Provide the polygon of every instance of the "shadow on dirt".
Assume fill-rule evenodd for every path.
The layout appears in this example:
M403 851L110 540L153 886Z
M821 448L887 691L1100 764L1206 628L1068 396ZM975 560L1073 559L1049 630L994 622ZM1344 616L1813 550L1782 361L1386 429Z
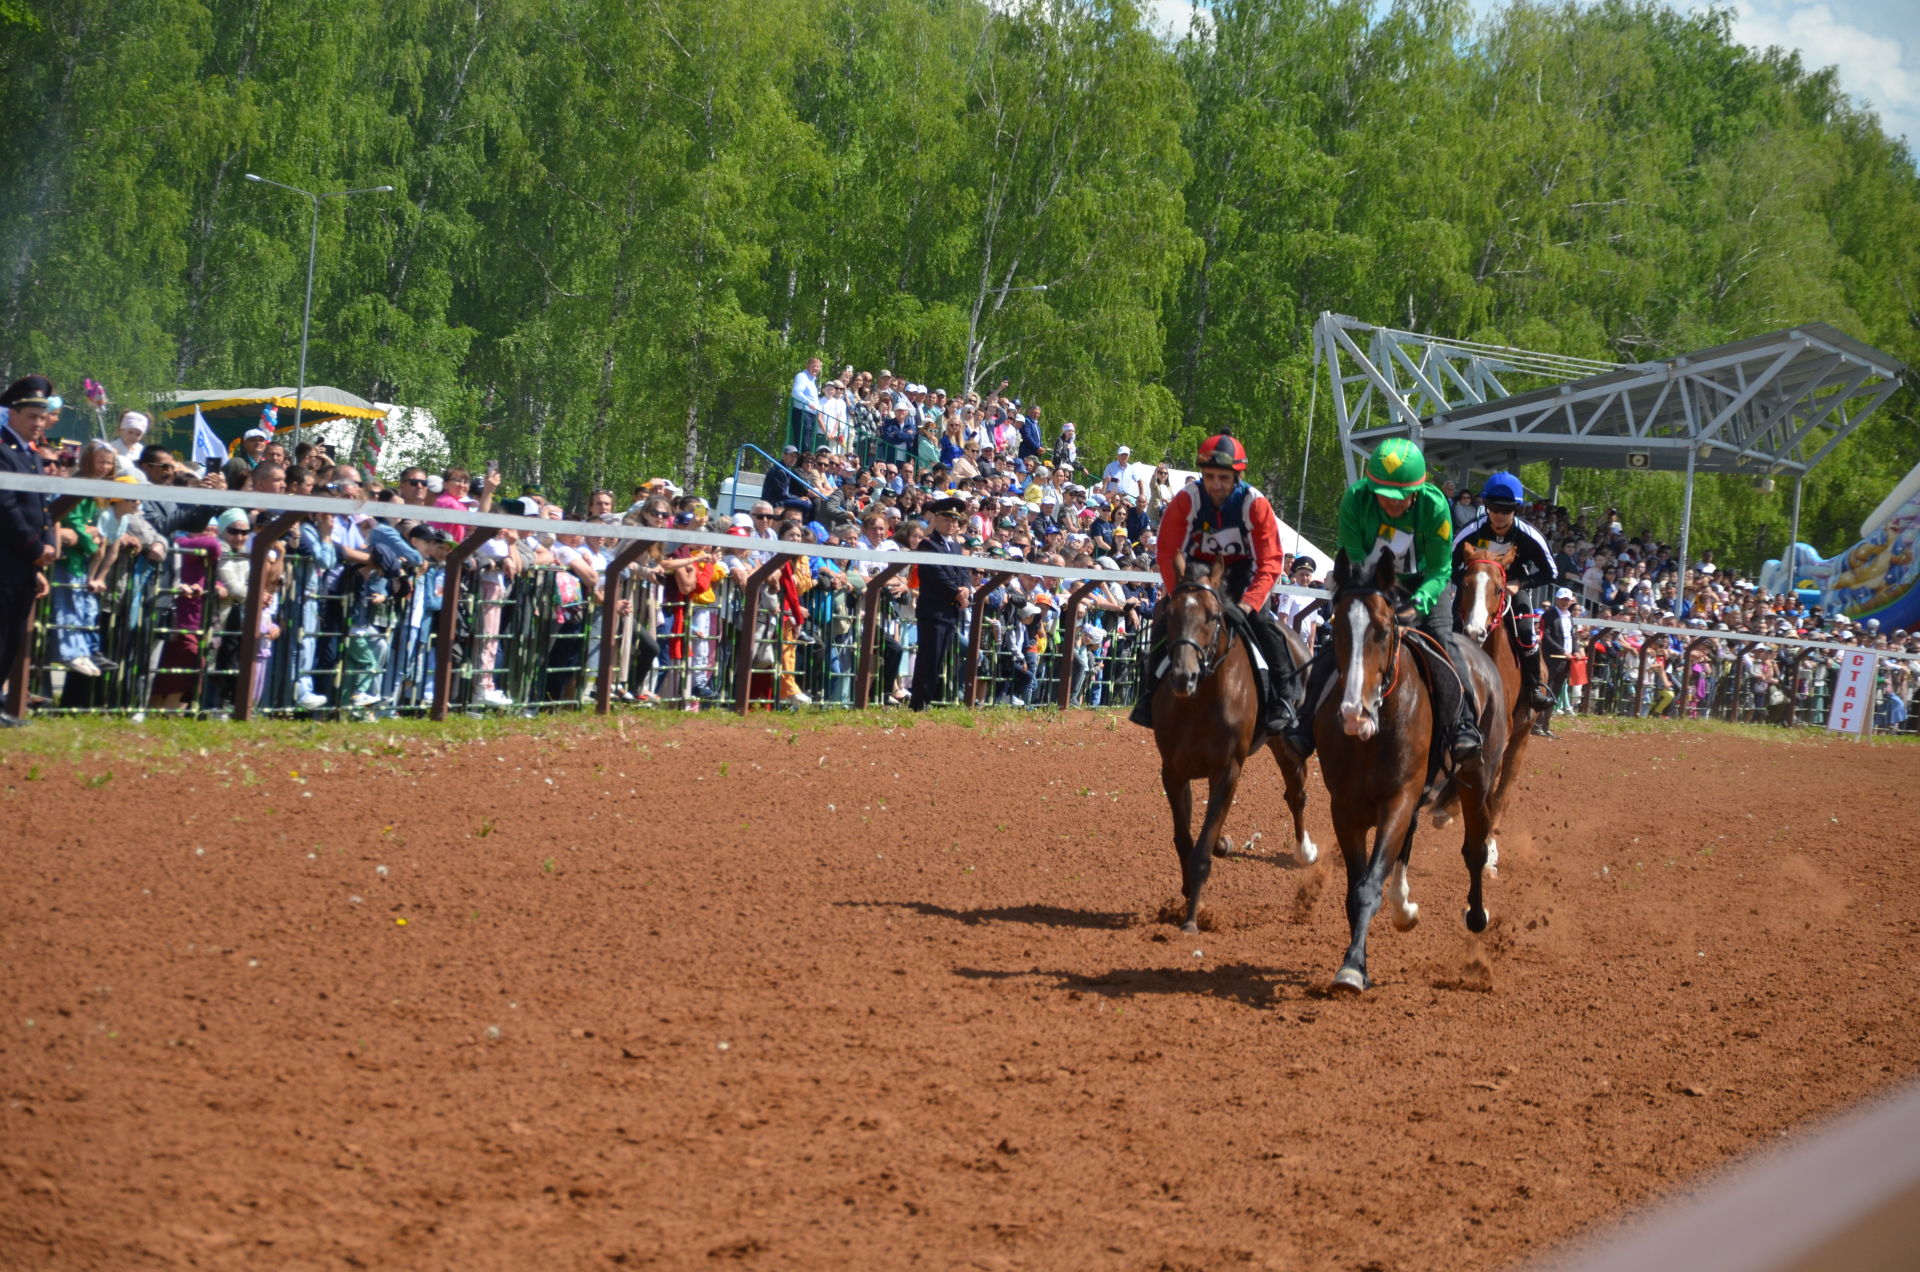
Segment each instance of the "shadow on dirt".
M967 909L955 909L924 902L892 901L842 901L834 904L843 907L900 908L928 917L949 919L971 926L995 921L1045 927L1115 930L1127 928L1139 922L1139 915L1123 912L1105 912L1044 905L1032 905Z
M1278 1000L1281 987L1307 991L1313 983L1303 970L1241 964L1186 969L1150 968L1118 968L1099 974L1041 970L1015 971L958 967L954 974L969 980L1031 981L1074 993L1091 993L1114 1000L1147 995L1205 996L1230 1000L1252 1008L1270 1007Z

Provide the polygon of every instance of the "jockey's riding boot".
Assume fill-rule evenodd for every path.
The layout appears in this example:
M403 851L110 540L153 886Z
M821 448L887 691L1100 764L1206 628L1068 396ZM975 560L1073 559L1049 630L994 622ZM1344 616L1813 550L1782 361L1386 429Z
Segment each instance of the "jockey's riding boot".
M1538 665L1539 655L1535 654L1526 659L1522 665L1526 674L1524 679L1532 681L1527 696L1528 704L1537 711L1546 711L1554 705L1554 699L1551 691L1542 678Z
M1463 762L1479 752L1485 743L1477 723L1477 713L1471 710L1471 697L1463 694L1462 707L1449 743L1455 762Z
M1281 736L1292 725L1295 713L1286 693L1292 663L1283 638L1263 616L1251 616L1251 627L1260 646L1261 659L1265 664L1265 671L1259 678L1264 730L1271 736Z
M1545 685L1541 674L1539 650L1526 650L1515 641L1514 649L1521 675L1520 697L1523 703L1536 711L1542 711L1554 705L1551 694Z
M1450 738L1450 749L1456 763L1464 762L1479 752L1485 742L1478 725L1478 708L1466 665L1463 659L1459 668L1460 676L1460 701L1455 723Z
M1150 676L1144 680L1140 696L1128 717L1131 723L1150 729L1154 727L1152 713L1152 700L1154 691L1157 686Z
M1477 725L1478 710L1470 675L1470 659L1462 652L1468 642L1458 631L1436 638L1435 644L1450 659L1450 666L1435 668L1431 687L1435 698L1433 708L1437 732L1444 724L1449 751L1456 762L1464 761L1478 751L1484 741Z
M1164 633L1160 631L1156 622L1151 634L1146 660L1141 676L1141 687L1139 697L1128 718L1131 723L1149 729L1154 727L1152 702L1160 677L1160 666L1164 658Z
M1330 644L1321 648L1311 659L1306 670L1307 685L1303 702L1291 721L1279 730L1280 737L1304 760L1315 750L1314 721L1317 705L1333 673L1333 662Z

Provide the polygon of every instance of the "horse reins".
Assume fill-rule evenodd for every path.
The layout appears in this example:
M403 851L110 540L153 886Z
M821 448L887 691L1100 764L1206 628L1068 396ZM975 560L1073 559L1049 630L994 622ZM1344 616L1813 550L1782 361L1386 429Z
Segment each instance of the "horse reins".
M1231 649L1231 633L1229 629L1227 649L1211 648L1187 636L1170 639L1166 646L1169 656L1174 649L1184 646L1193 648L1200 660L1199 679L1208 679L1224 660L1227 652ZM1221 610L1214 616L1224 630L1229 628L1224 615L1225 599L1210 583L1190 579L1181 581L1175 588L1172 595L1177 596L1184 592L1202 592L1212 597Z
M1390 620L1386 627L1388 635L1387 678L1373 706L1376 713L1397 686L1399 665L1398 657L1403 640L1398 620ZM1387 600L1391 609L1392 597L1379 588L1362 588L1354 590L1360 596L1377 595ZM1344 681L1345 668L1336 668L1337 674Z

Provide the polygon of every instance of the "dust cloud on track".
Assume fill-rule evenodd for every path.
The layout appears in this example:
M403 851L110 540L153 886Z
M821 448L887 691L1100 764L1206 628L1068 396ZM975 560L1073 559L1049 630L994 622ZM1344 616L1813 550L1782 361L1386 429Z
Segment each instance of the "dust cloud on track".
M1475 1269L1513 1267L1920 1068L1919 748L1668 732L1537 743L1503 832L1489 934L1469 943L1457 828L1417 836L1411 881L1423 922L1405 935L1375 923L1368 994L1351 1003L1323 996L1345 941L1341 880L1288 862L1280 778L1268 760L1253 764L1226 833L1258 843L1216 864L1198 939L1155 919L1179 880L1150 737L1100 714L1025 724L793 727L766 719L384 746L373 727L362 751L235 747L135 771L125 755L0 759L0 839L9 885L0 901L0 1266L41 1268L755 1267ZM1330 860L1337 855L1316 770L1308 825Z

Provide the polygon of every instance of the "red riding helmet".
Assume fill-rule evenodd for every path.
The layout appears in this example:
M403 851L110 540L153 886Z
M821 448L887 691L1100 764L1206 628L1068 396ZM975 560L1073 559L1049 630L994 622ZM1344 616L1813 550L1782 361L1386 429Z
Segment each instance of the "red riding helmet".
M1199 448L1197 467L1203 468L1212 467L1226 468L1242 473L1247 467L1247 454L1241 443L1230 434L1220 434L1206 440Z

